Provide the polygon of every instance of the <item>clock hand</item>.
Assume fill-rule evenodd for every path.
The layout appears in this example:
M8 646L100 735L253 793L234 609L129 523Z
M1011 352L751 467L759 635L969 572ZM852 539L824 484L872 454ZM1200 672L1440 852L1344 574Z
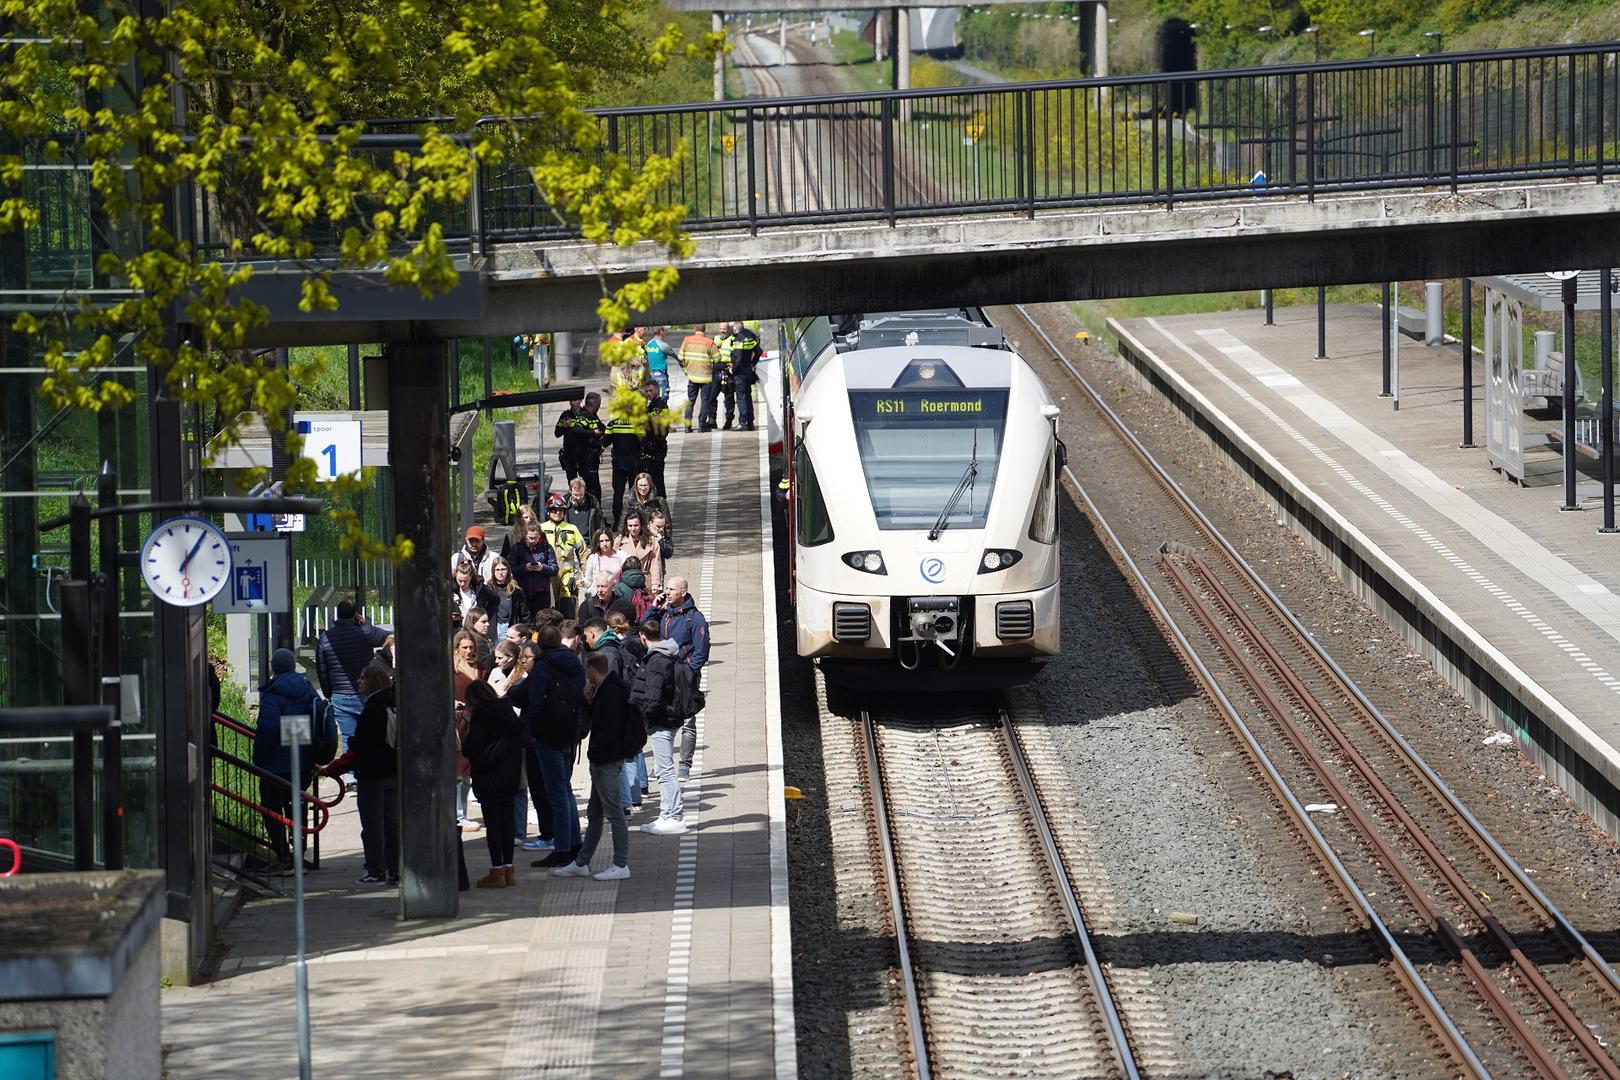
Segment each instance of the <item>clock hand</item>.
M208 533L204 531L183 560L179 567L180 573L184 574L192 558L200 549L204 542L208 537Z

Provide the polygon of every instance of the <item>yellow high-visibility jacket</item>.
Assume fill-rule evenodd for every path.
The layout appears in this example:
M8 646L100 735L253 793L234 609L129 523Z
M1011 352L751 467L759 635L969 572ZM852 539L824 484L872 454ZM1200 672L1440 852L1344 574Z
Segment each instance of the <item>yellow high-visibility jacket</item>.
M686 373L688 380L693 383L704 384L712 381L718 353L714 340L701 333L694 333L683 339L679 350L678 359Z

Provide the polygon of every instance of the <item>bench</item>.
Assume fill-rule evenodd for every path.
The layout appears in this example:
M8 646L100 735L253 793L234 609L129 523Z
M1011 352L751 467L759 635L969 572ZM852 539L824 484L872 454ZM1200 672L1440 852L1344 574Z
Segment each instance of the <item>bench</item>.
M1427 329L1427 316L1422 310L1403 306L1396 308L1396 325L1400 333L1415 340L1425 340Z

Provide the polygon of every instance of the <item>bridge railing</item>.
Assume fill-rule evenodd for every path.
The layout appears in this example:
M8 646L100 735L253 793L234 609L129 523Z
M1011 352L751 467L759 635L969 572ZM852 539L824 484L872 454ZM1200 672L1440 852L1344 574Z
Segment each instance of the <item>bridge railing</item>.
M1164 75L618 109L599 112L603 147L636 168L651 154L678 154L679 165L660 196L688 207L686 223L692 230L922 218L969 212L1035 212L1070 207L1176 204L1246 195L1299 196L1489 182L1603 178L1613 168L1620 97L1620 43L1599 44ZM524 172L489 167L478 177L478 247L573 235L570 223L552 212Z

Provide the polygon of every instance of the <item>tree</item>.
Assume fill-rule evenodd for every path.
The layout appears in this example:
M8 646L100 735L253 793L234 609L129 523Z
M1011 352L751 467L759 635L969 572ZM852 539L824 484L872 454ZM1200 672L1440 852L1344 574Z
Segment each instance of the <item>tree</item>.
M673 23L650 39L626 31L642 9L635 1L534 0L169 0L0 0L12 39L11 64L0 78L0 233L48 228L43 204L62 194L35 184L36 166L73 166L84 213L100 224L92 265L74 269L94 276L98 298L70 290L15 317L11 330L29 340L49 373L41 388L50 403L94 411L126 405L132 390L108 370L123 345L183 402L214 407L232 438L243 417L256 413L277 425L307 370L281 370L241 348L267 313L240 295L256 259L292 260L311 268L300 299L304 310L333 309L332 270L380 267L387 282L431 296L455 284L447 225L467 204L478 165L525 171L555 216L593 244L657 243L673 260L692 250L680 223L684 208L659 202L658 193L680 166L682 147L632 163L603 149L603 129L583 105L604 75L656 69L674 55L701 55L721 46L717 36L687 42ZM598 310L605 328L616 331L674 287L678 274L669 265L603 296ZM367 117L390 114L436 117L411 127L412 145L369 146ZM408 551L367 538L352 514L343 514L344 545L371 555L403 557ZM314 465L301 459L297 434L289 431L288 490L313 487ZM215 231L206 247L183 225L197 202L207 206ZM523 119L474 124L488 114ZM185 324L184 336L165 333L175 321Z

